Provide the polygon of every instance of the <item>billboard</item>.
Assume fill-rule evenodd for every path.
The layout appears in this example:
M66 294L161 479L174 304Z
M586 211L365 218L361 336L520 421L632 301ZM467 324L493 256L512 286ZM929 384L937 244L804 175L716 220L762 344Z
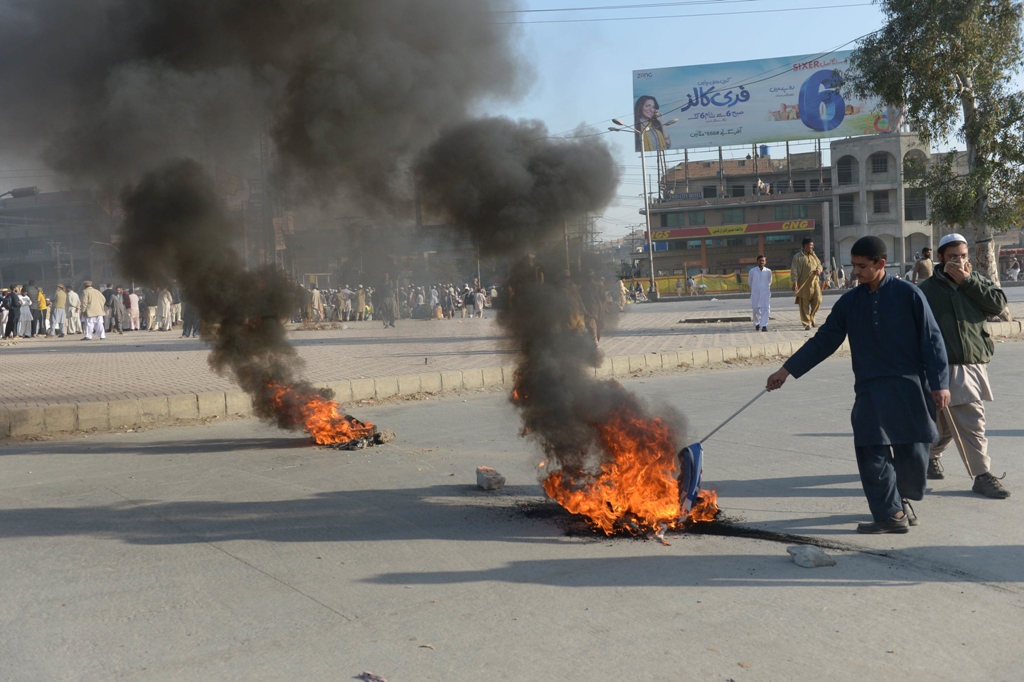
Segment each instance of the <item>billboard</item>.
M887 133L898 129L898 123L878 100L847 97L841 93L842 75L852 51L831 52L827 57L809 55L684 67L653 69L633 72L634 126L644 133L636 135L636 150L640 151L642 138L644 151L710 147ZM672 126L662 124L673 119L679 119Z

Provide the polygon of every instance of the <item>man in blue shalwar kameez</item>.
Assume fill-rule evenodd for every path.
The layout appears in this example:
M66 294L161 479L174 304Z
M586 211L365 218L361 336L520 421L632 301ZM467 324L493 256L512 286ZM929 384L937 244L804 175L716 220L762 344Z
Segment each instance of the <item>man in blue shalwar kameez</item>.
M799 378L838 349L849 336L856 396L851 416L860 478L874 521L857 525L858 533L904 533L918 521L908 501L923 499L930 444L938 438L935 414L949 403L949 376L946 353L941 333L926 299L916 286L885 273L886 247L880 238L870 236L859 239L850 250L854 273L861 285L841 296L817 334L787 360L782 368L768 378L767 390L779 389L789 375Z

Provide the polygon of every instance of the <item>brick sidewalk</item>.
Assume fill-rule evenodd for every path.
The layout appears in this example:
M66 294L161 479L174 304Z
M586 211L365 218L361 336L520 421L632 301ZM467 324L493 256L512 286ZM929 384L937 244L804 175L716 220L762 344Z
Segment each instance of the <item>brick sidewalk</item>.
M207 364L208 351L202 340L182 339L178 331L108 335L106 340L79 341L79 337L23 340L0 346L0 407L12 409L147 398L235 390L232 379L216 375ZM384 330L378 322L348 323L343 330L291 331L290 338L305 363L302 377L315 383L509 366L515 360L494 320L494 312L488 311L489 320L400 320L396 329ZM750 318L747 301L677 302L629 306L614 329L607 330L600 346L607 356L625 356L806 340L811 335L800 328L796 306L789 297L775 299L769 333L755 332L751 322L680 323L684 319ZM1024 302L1010 304L1015 317L1024 316ZM821 321L836 298L826 296Z

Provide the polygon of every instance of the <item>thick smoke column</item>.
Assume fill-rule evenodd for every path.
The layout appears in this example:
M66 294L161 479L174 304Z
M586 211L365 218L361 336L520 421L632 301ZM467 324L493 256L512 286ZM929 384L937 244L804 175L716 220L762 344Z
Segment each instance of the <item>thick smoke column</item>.
M41 155L50 167L74 179L120 195L126 214L123 265L149 284L180 283L186 299L200 308L214 369L231 372L253 399L257 413L287 427L343 427L335 407L294 377L300 365L281 325L295 306L288 282L271 269L248 273L230 244L235 228L219 206L208 176L190 157L211 160L251 157L264 131L273 145L276 177L287 186L290 198L326 203L341 200L369 212L400 211L411 204L408 160L433 139L441 125L464 119L479 106L480 97L514 97L527 78L519 62L512 28L497 21L495 12L515 8L509 0L0 0L0 81L5 85L0 114L6 137Z
M495 118L473 121L449 130L421 156L416 169L420 192L426 204L466 230L485 255L523 255L511 273L508 308L499 312L498 320L517 350L517 380L512 400L521 412L524 433L537 441L551 462L544 489L572 510L581 512L609 533L628 516L637 526L650 528L679 516L678 490L674 482L676 430L683 423L680 415L667 409L661 418L650 418L638 399L614 380L597 380L594 369L602 359L592 338L580 330L583 300L576 285L565 271L564 245L551 246L562 238L563 221L602 209L611 199L618 182L618 171L607 146L599 137L551 138L543 124Z
M121 185L181 155L251 153L259 128L268 127L284 174L294 188L321 197L340 191L363 202L390 205L405 192L404 159L429 143L441 125L466 118L486 96L514 97L527 79L514 46L514 28L497 22L495 12L515 8L510 0L22 0L0 1L0 82L5 84L0 113L7 139L45 148L44 157L53 168L71 176Z
M127 269L138 259L146 265L146 278L166 286L176 277L188 301L202 310L204 326L203 337L212 347L209 363L219 373L230 372L242 388L253 397L254 410L261 418L274 420L283 428L296 428L304 424L302 407L316 396L332 397L295 378L302 362L286 338L282 320L290 317L295 306L294 285L278 270L270 267L248 272L231 242L235 227L221 209L209 179L194 160L173 161L146 175L136 186L125 190L120 200L125 211L123 253L132 260L122 264Z

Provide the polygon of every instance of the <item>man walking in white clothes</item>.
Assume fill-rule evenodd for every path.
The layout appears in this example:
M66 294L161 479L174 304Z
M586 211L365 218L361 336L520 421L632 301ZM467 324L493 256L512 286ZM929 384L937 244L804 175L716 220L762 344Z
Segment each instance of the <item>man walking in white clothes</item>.
M83 282L84 289L81 298L81 306L86 318L85 333L83 340L91 340L93 331L98 331L100 340L105 339L104 317L105 313L105 300L103 294L93 288L91 281L87 280Z
M755 330L766 332L769 319L772 276L772 271L766 267L766 257L760 254L757 258L757 265L748 271L748 282L750 287L754 326Z
M67 309L67 334L75 334L83 332L81 321L81 299L69 284L66 288L67 297L66 301Z

